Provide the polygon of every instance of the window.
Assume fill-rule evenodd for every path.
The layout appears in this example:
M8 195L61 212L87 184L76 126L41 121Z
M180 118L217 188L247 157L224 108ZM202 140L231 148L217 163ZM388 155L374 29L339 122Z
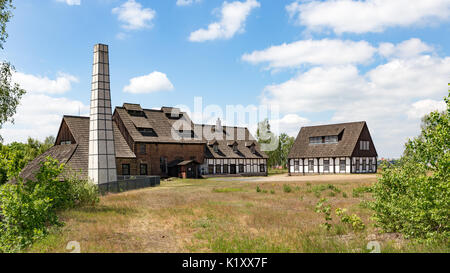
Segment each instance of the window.
M216 174L221 174L222 172L222 166L221 165L217 165L215 166L216 170Z
M346 162L345 158L343 161L341 158L340 163L340 170L341 172L345 172L346 170Z
M61 145L69 145L73 143L69 140L70 141L63 141L62 140Z
M325 139L325 143L329 144L338 143L338 136L326 136Z
M140 164L140 175L144 176L148 175L148 170L147 166L148 168L147 164Z
M310 140L310 144L322 144L322 137L311 137Z
M214 174L214 164L213 166L212 164L208 166L208 173L210 174Z
M218 144L214 144L213 148L215 153L218 153L219 151L219 149Z
M250 146L250 150L252 154L255 154L256 152L256 147L257 146L254 145Z
M239 164L239 173L244 173L244 164Z
M299 160L295 160L294 163L294 171L298 172L299 170Z
M363 159L363 171L367 171L366 167L367 169L367 163L366 159Z
M309 142L309 143L314 145L315 144L329 144L338 143L339 139L339 137L337 136L320 136L318 137L310 137Z
M370 150L370 142L368 141L360 141L360 150Z
M167 158L165 157L161 157L160 160L160 165L161 173L166 174L167 174L168 170L167 165Z
M263 173L265 172L265 165L264 164L260 164L260 172Z
M330 160L324 160L324 164L323 168L324 172L329 172L330 168Z
M223 172L224 174L228 174L229 170L229 165L225 164L224 166L223 164Z
M309 160L308 163L309 172L313 172L314 170L314 160Z
M146 153L146 145L144 144L139 144L139 150L141 155L145 155Z
M131 175L130 174L130 164L122 164L122 175L127 176Z
M157 135L155 131L153 129L149 128L138 128L138 130L141 134L143 136L153 137L157 137Z
M145 117L145 113L143 111L129 110L127 111L129 115L137 117Z
M360 172L360 160L358 157L356 160L356 172Z
M369 159L369 171L373 171L373 163L372 159Z

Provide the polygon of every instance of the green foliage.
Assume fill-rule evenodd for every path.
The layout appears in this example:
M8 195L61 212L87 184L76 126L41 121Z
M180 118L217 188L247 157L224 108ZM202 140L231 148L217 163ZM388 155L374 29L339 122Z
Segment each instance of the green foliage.
M262 191L259 185L256 187L256 192L260 193Z
M36 175L36 180L24 183L20 180L15 184L6 184L0 187L0 252L13 252L21 249L32 243L35 240L47 234L50 227L62 225L57 216L58 211L77 206L88 205L92 205L98 202L98 192L95 186L86 181L83 181L75 178L69 178L64 182L59 181L59 177L65 167L56 160L48 157L46 161L42 163L39 171Z
M361 231L365 229L366 227L361 218L356 215L357 214L348 215L347 213L347 209L345 209L337 208L335 212L338 217L340 217L341 222L347 224L351 226L353 230L357 231Z
M0 0L0 48L3 49L3 45L8 37L8 35L6 31L6 23L8 23L12 17L12 13L11 10L15 8L12 4L12 0Z
M258 124L257 137L259 143L267 144L273 139L277 139L278 143L275 142L275 146L273 150L269 151L266 151L266 153L269 157L268 162L268 168L272 168L274 167L281 166L285 169L287 167L288 155L295 141L295 137L291 137L284 133L283 133L278 137L271 132L270 129L271 127L269 121L266 119ZM269 140L266 135L271 136Z
M292 192L292 188L288 185L284 184L286 185L283 185L283 191L286 193L291 193Z
M15 121L12 118L16 112L20 100L25 93L25 90L21 89L17 83L12 82L12 74L15 70L11 64L7 62L0 63L0 129L2 128L3 124L9 121L13 123ZM1 29L2 28L1 21L2 11L0 10L0 41L2 40L2 36ZM0 42L0 48L3 43ZM0 137L0 141L2 141L1 135ZM0 3L0 7L1 9L1 1Z
M450 204L450 157L449 153L450 147L450 126L449 121L450 107L450 91L448 96L445 100L447 104L447 110L443 112L433 112L425 117L421 135L407 142L403 157L395 164L383 165L382 176L374 187L373 192L374 201L373 206L375 213L374 218L382 229L387 232L399 232L409 237L433 241L442 239L447 240L450 236L450 222L449 218Z
M330 222L332 221L331 212L331 205L327 203L328 201L327 199L323 198L316 204L315 212L316 210L316 213L320 213L323 214L325 222L322 224L320 225L323 227L327 230L329 231L332 227L331 223Z
M5 183L13 178L17 178L21 171L27 164L38 156L45 152L54 145L55 138L51 136L46 138L44 142L43 142L30 138L29 137L27 143L19 143L15 142L8 145L4 145L0 144L0 185Z

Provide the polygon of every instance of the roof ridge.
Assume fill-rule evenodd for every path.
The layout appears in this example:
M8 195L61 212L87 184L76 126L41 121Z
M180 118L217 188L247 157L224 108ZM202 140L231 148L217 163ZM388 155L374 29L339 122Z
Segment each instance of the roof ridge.
M303 128L308 128L321 127L328 126L345 125L352 124L367 123L366 121L357 121L355 122L346 122L342 123L326 124L318 125L306 126L301 127Z

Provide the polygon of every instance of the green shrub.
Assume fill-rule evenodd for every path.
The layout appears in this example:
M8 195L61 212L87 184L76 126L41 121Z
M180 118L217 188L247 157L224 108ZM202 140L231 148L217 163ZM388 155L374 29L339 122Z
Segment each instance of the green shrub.
M261 189L259 185L256 187L256 192L260 193L261 191Z
M291 193L292 192L292 188L288 185L283 185L283 191L286 193Z
M92 205L98 202L98 192L97 187L88 182L73 178L69 178L64 182L60 182L59 177L64 169L64 165L58 163L58 161L49 157L42 163L39 171L36 175L36 180L24 183L20 180L15 184L6 184L0 187L0 252L13 252L22 249L37 239L48 234L48 229L52 226L60 226L62 225L57 216L58 211L77 206L88 205Z
M328 204L328 200L324 198L322 198L316 205L315 212L323 214L325 222L320 225L329 231L330 230L332 226L330 222L332 221L331 212L331 206L332 205Z
M387 232L399 232L409 237L430 241L443 240L447 241L450 236L450 220L449 216L450 206L450 122L449 118L450 110L450 93L446 99L447 109L442 113L434 112L424 118L422 132L420 136L409 141L406 145L403 157L395 164L383 164L382 176L374 186L373 191L374 202L372 207L375 211L374 218L382 229Z
M360 217L359 217L355 214L349 215L345 212L347 212L347 209L342 209L338 208L335 212L338 217L340 217L341 222L347 224L349 224L352 228L353 230L357 231L361 231L365 229L365 225L361 219Z

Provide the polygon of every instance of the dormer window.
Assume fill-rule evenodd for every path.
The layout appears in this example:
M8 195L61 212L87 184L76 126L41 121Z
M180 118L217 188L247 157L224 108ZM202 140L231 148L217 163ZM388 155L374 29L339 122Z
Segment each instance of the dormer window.
M141 117L145 117L145 113L142 111L133 110L129 110L127 111L130 116Z
M310 137L309 142L309 144L313 145L320 144L334 144L339 142L339 138L336 134L336 136L324 136L314 137Z
M238 146L236 142L234 145L233 143L233 150L236 154L238 151Z
M155 131L153 130L155 129L149 128L138 128L138 130L141 134L143 136L153 137L157 137L157 135Z
M256 149L255 145L252 145L250 148L252 154L255 154L256 153Z
M219 151L219 147L217 146L219 146L217 143L213 145L213 149L215 153L218 153Z
M71 145L72 143L70 140L68 141L63 141L62 140L61 145Z

